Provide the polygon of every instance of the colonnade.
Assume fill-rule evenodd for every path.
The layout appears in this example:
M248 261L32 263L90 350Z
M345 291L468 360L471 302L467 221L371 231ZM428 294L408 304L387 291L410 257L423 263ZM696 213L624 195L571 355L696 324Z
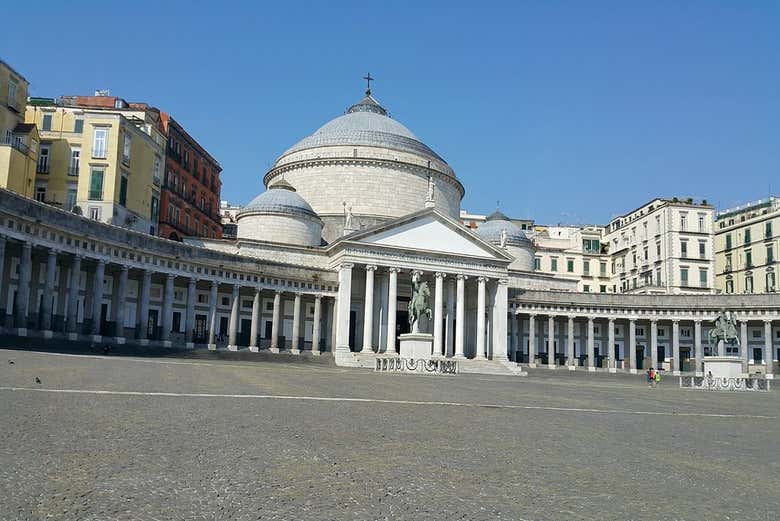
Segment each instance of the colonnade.
M432 355L443 357L506 360L508 280L440 271L404 270L404 274L411 276L415 272L432 280L433 286L430 302L432 314L430 325L424 319L421 332L433 333ZM336 314L336 348L342 350L353 350L364 354L375 353L398 354L397 336L399 329L395 312L398 302L398 277L402 270L397 267L380 267L374 264L358 265L351 263L342 263L339 268L339 285ZM363 302L362 341L359 346L350 346L350 314L353 295L352 287L354 271L365 275ZM376 288L375 279L378 272L386 276L387 286L378 297L382 299L387 319L386 331L377 336L374 331ZM472 309L467 308L467 286L470 282L476 291L476 306ZM473 319L476 333L467 336L467 330ZM474 337L473 347L466 344L469 337ZM375 343L376 336L387 340ZM471 310L472 316L466 315ZM488 329L488 321L492 327Z
M622 369L635 373L648 367L660 368L667 363L675 375L681 374L681 326L691 332L690 346L692 351L690 373L702 373L706 345L710 355L727 356L727 347L723 342L711 347L708 339L704 338L704 330L714 325L714 318L662 318L637 316L621 317L593 314L572 314L517 311L511 325L510 348L514 360L527 362L531 368L541 363L552 369L559 365L573 369L581 365L591 372L599 368L613 372ZM776 346L773 339L773 318L738 317L740 344L739 353L744 366L763 364L766 375L773 375ZM748 327L761 335L763 360L751 360ZM659 360L659 327L670 329L671 355ZM645 351L644 360L638 360L638 326L650 332L639 336L644 340L649 351L649 357ZM617 356L616 323L623 327L622 341L623 351L622 368ZM596 337L594 330L597 325L606 327L606 340L604 334L598 335L602 345L606 342L606 349L602 348L597 356L595 347ZM575 353L575 320L585 329L585 334L580 336L579 353ZM537 340L541 323L547 333ZM559 331L565 323L565 335L556 334L556 323ZM564 338L565 344L556 346L556 341ZM527 347L521 344L527 337Z
M157 340L165 347L172 346L172 334L181 330L174 327L174 310L177 291L186 292L184 309L180 316L184 322L184 340L186 347L194 347L195 343L206 343L211 350L217 347L220 288L230 287L229 316L227 328L227 348L232 351L244 347L257 352L260 346L261 297L273 295L272 333L268 347L273 353L289 348L290 353L299 353L305 349L301 300L313 301L311 350L319 352L322 347L332 346L323 327L326 317L333 316L333 298L316 291L274 288L246 281L232 283L205 277L188 276L164 271L133 267L80 253L70 253L47 247L42 253L29 242L19 244L18 275L15 279L15 288L11 288L12 276L5 277L8 240L0 236L0 297L6 295L4 302L11 301L11 326L19 336L27 336L31 330L39 330L44 338L52 338L56 331L73 340L84 339L85 335L92 341L110 341L122 344L129 340L125 326L129 281L137 280L135 327L129 332L132 340L143 346ZM248 293L252 296L251 324L247 346L241 345L238 332L241 319L241 301ZM282 343L283 303L288 298L293 299L292 337L289 342ZM206 324L201 334L196 336L196 309L205 307L204 302L198 302L198 291L203 292L205 284L208 288ZM162 281L161 316L150 315L151 293L154 279ZM33 289L33 269L40 261L40 256L45 256L45 271L38 292ZM109 326L103 307L107 300L112 305L113 327ZM31 297L40 295L39 306L31 305ZM105 290L107 279L112 279L109 294ZM62 311L62 319L55 324L58 309ZM150 324L150 317L154 317L158 324ZM86 273L86 280L82 280L82 273ZM59 272L59 285L55 284ZM333 324L329 317L327 325Z

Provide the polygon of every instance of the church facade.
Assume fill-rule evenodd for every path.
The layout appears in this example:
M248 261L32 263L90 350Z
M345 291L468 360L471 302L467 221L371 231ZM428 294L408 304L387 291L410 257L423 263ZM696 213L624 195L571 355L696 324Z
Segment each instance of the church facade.
M457 222L465 189L448 163L387 113L368 91L363 99L282 154L263 178L265 190L238 213L236 239L188 238L183 244L94 221L0 190L0 315L5 317L3 334L69 340L253 350L303 356L333 356L340 366L373 367L376 357L398 356L400 337L410 330L408 311L412 274L430 288L430 318L424 317L419 326L432 337L431 358L458 360L462 371L520 374L523 365L636 372L649 364L676 372L700 372L702 359L711 350L706 335L721 308L731 309L742 322L744 369L774 374L772 361L780 347L780 302L763 295L721 296L624 296L576 293L576 284L534 270L534 245L520 228L497 210L474 233Z

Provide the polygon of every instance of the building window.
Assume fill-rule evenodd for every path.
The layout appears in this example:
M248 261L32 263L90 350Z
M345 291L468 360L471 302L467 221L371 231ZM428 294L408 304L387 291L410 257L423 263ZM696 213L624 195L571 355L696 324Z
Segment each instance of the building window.
M748 293L753 293L753 279L752 274L750 274L745 276L745 292Z
M157 222L159 215L159 199L153 195L151 199L150 210L151 217L152 221Z
M686 231L687 227L687 218L686 214L680 214L680 230L682 231Z
M557 264L557 258L551 258L551 271L553 272L557 272L558 267Z
M123 152L122 161L125 165L129 165L131 152L131 137L129 133L125 131L123 138Z
M607 286L605 285L600 285L600 293L606 293L607 291Z
M590 292L590 286L588 285L584 285L583 287L583 291L586 292Z
M95 220L100 220L100 207L89 207L89 215L90 219Z
M120 181L119 204L126 207L127 201L127 197L128 179L124 173L121 177Z
M775 292L776 290L775 277L775 273L772 271L768 271L766 274L766 288L767 292Z
M534 269L536 270L540 270L541 268L541 260L539 257L535 257L534 262Z
M567 259L567 272L569 273L573 273L574 271L574 260L572 259Z
M745 230L744 243L747 244L751 243L751 231L749 227L748 226Z
M699 232L704 232L705 230L705 217L700 215L698 218L698 226Z
M584 260L583 261L583 273L586 277L590 275L590 260L586 259Z
M89 200L102 200L103 196L103 181L104 173L103 169L93 168L91 171L90 183L89 192L88 196Z
M95 128L94 132L93 141L93 149L92 156L95 158L101 158L105 159L107 156L107 150L108 128Z
M79 176L80 158L80 147L72 147L71 152L68 171L68 175L73 176Z
M77 196L77 183L68 183L65 205L65 211L71 211L76 204Z
M657 286L661 286L662 285L661 274L661 270L662 269L658 268L656 270L656 276L655 283Z
M644 247L643 250L643 254L645 262L646 261L648 261L649 257L648 247Z
M40 202L45 202L46 194L46 185L37 185L36 188L35 195L35 199Z
M730 250L732 247L732 243L731 234L726 234L725 239L725 246L726 250Z
M706 245L705 241L699 241L699 255L700 259L705 259L706 257Z
M687 258L687 242L688 241L682 240L680 244L681 252L681 258Z
M745 267L750 269L753 265L752 260L752 251L750 250L745 250Z
M81 134L83 133L83 129L84 121L83 119L76 119L74 123L74 133Z
M600 276L604 277L605 276L607 275L607 265L606 261L600 261Z
M8 87L8 104L12 107L16 108L17 106L16 100L17 92L17 84L14 80L10 80Z
M726 293L730 293L728 294L734 293L734 287L733 280L729 278L729 279L726 280L725 288Z
M699 269L700 281L700 288L704 288L708 287L708 272L707 268L701 268Z
M773 248L773 244L770 244L766 245L766 263L769 264L773 262L774 262Z
M680 268L680 272L681 286L686 287L688 286L688 268Z
M45 131L51 131L52 125L52 115L48 114L44 114L46 115L43 115L42 124L42 130Z
M155 157L153 175L153 181L155 185L159 186L161 182L161 157L156 155Z
M44 174L49 174L50 152L50 145L46 144L41 144L39 150L39 154L37 166L37 173Z
M767 238L768 239L772 237L772 223L773 222L769 221L765 223L765 238Z

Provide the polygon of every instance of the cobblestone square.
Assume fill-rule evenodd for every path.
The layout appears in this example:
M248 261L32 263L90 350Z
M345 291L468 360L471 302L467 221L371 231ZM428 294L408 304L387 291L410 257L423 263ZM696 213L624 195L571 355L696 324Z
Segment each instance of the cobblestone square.
M780 512L779 402L775 393L712 393L679 389L676 378L665 378L657 389L648 389L641 376L589 374L539 369L524 377L465 375L451 377L381 374L321 364L75 355L4 349L0 359L0 520L74 519L93 520L303 519L307 520L460 519L510 520L705 519L775 520Z

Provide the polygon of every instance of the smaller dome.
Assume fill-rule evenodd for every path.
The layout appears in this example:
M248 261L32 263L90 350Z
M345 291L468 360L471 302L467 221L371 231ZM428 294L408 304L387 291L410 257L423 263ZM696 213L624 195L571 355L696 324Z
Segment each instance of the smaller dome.
M477 227L475 234L483 240L492 244L501 244L502 229L506 231L507 245L518 246L526 246L531 244L525 233L504 214L498 210L487 217L485 222Z
M294 187L282 179L269 186L267 190L256 197L238 213L237 218L249 214L278 214L303 217L321 221L307 201L296 192Z

